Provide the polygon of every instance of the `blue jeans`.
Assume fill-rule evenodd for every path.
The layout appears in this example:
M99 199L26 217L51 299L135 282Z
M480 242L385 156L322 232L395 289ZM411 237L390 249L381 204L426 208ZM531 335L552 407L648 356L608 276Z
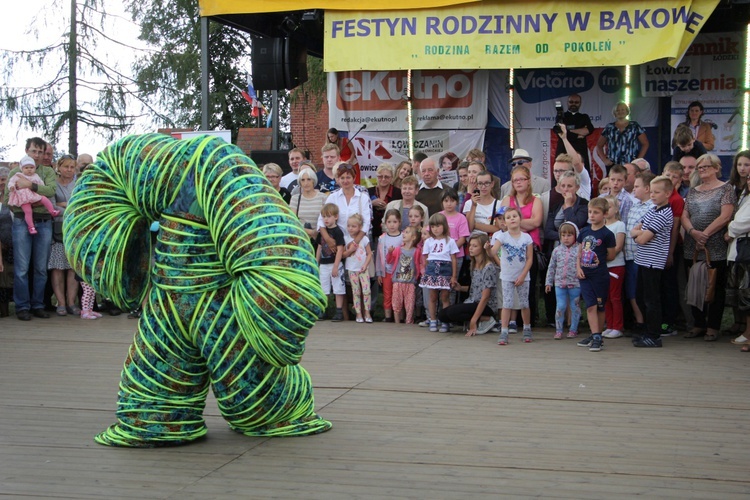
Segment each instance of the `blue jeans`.
M581 315L580 303L581 287L569 288L555 287L556 303L555 323L556 333L562 333L564 324L566 311L570 303L571 311L571 322L569 331L574 332L578 332L578 327Z
M14 264L14 300L17 312L32 309L44 308L43 300L47 276L47 266L51 247L53 227L52 220L34 222L38 233L34 235L29 234L27 225L23 217L14 217L12 229ZM33 280L33 296L30 297L29 288L29 276L30 272Z

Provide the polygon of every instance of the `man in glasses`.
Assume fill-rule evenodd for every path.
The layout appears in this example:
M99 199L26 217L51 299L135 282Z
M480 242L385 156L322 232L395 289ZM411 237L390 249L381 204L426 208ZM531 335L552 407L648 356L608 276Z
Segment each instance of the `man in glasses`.
M563 124L566 129L568 139L575 150L580 155L586 170L590 172L589 158L589 154L586 137L593 132L594 128L589 115L579 112L582 101L581 95L573 94L569 96L567 101L568 109L563 116ZM565 147L562 141L558 141L555 157L562 153L566 153Z
M532 159L526 150L520 148L515 150L513 156L510 161L511 172L516 167L522 166L528 169L532 175L532 192L536 194L540 194L550 190L550 181L541 177L534 175L532 165ZM501 186L501 198L503 198L510 193L511 181L508 181Z

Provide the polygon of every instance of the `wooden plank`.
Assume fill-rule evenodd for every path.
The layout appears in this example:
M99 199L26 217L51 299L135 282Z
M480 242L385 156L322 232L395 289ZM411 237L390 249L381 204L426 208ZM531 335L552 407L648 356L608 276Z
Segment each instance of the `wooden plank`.
M86 322L72 317L24 322L0 319L0 495L71 498L343 498L489 498L508 497L611 498L640 496L666 498L746 498L750 491L748 439L750 432L750 382L745 357L729 342L706 343L674 337L666 340L664 349L637 350L625 338L607 342L602 353L591 353L569 341L552 341L550 331L536 331L536 342L526 346L513 337L505 349L496 345L494 335L468 339L459 334L437 334L412 326L379 324L356 327L354 323L320 323L311 333L303 363L314 379L318 412L335 423L330 433L303 438L275 439L248 438L231 431L221 418L211 395L205 411L209 437L187 447L161 449L115 449L94 444L93 435L113 422L119 373L136 323L122 316Z

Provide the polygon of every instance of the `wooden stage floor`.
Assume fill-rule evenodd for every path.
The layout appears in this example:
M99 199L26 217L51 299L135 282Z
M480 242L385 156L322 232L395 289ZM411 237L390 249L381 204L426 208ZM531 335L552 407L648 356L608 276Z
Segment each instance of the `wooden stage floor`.
M388 324L320 323L311 333L303 363L314 378L317 411L335 425L329 433L303 438L246 438L227 429L212 398L207 405L208 438L188 446L163 449L116 449L94 444L92 436L113 422L119 373L136 323L123 315L90 322L70 317L20 322L13 318L0 319L0 497L43 498L235 499L240 498L554 498L747 498L750 494L750 354L741 354L726 336L713 343L671 336L662 349L634 349L627 338L605 341L604 351L594 354L568 340L552 341L550 331L539 331L531 345L512 337L509 347L496 346L496 333L469 339L460 334L429 333L426 329Z

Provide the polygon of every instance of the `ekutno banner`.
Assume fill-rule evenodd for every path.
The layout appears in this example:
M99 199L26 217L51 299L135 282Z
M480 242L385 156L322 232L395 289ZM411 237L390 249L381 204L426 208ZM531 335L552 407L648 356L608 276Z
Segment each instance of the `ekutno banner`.
M406 71L355 71L328 74L328 95L336 98L329 101L329 117L331 126L352 133L365 124L368 131L400 131L409 129L407 102L410 94L413 110L411 118L414 122L413 130L452 129L483 129L487 126L488 71L472 71L437 70L433 71L413 71L410 90Z

